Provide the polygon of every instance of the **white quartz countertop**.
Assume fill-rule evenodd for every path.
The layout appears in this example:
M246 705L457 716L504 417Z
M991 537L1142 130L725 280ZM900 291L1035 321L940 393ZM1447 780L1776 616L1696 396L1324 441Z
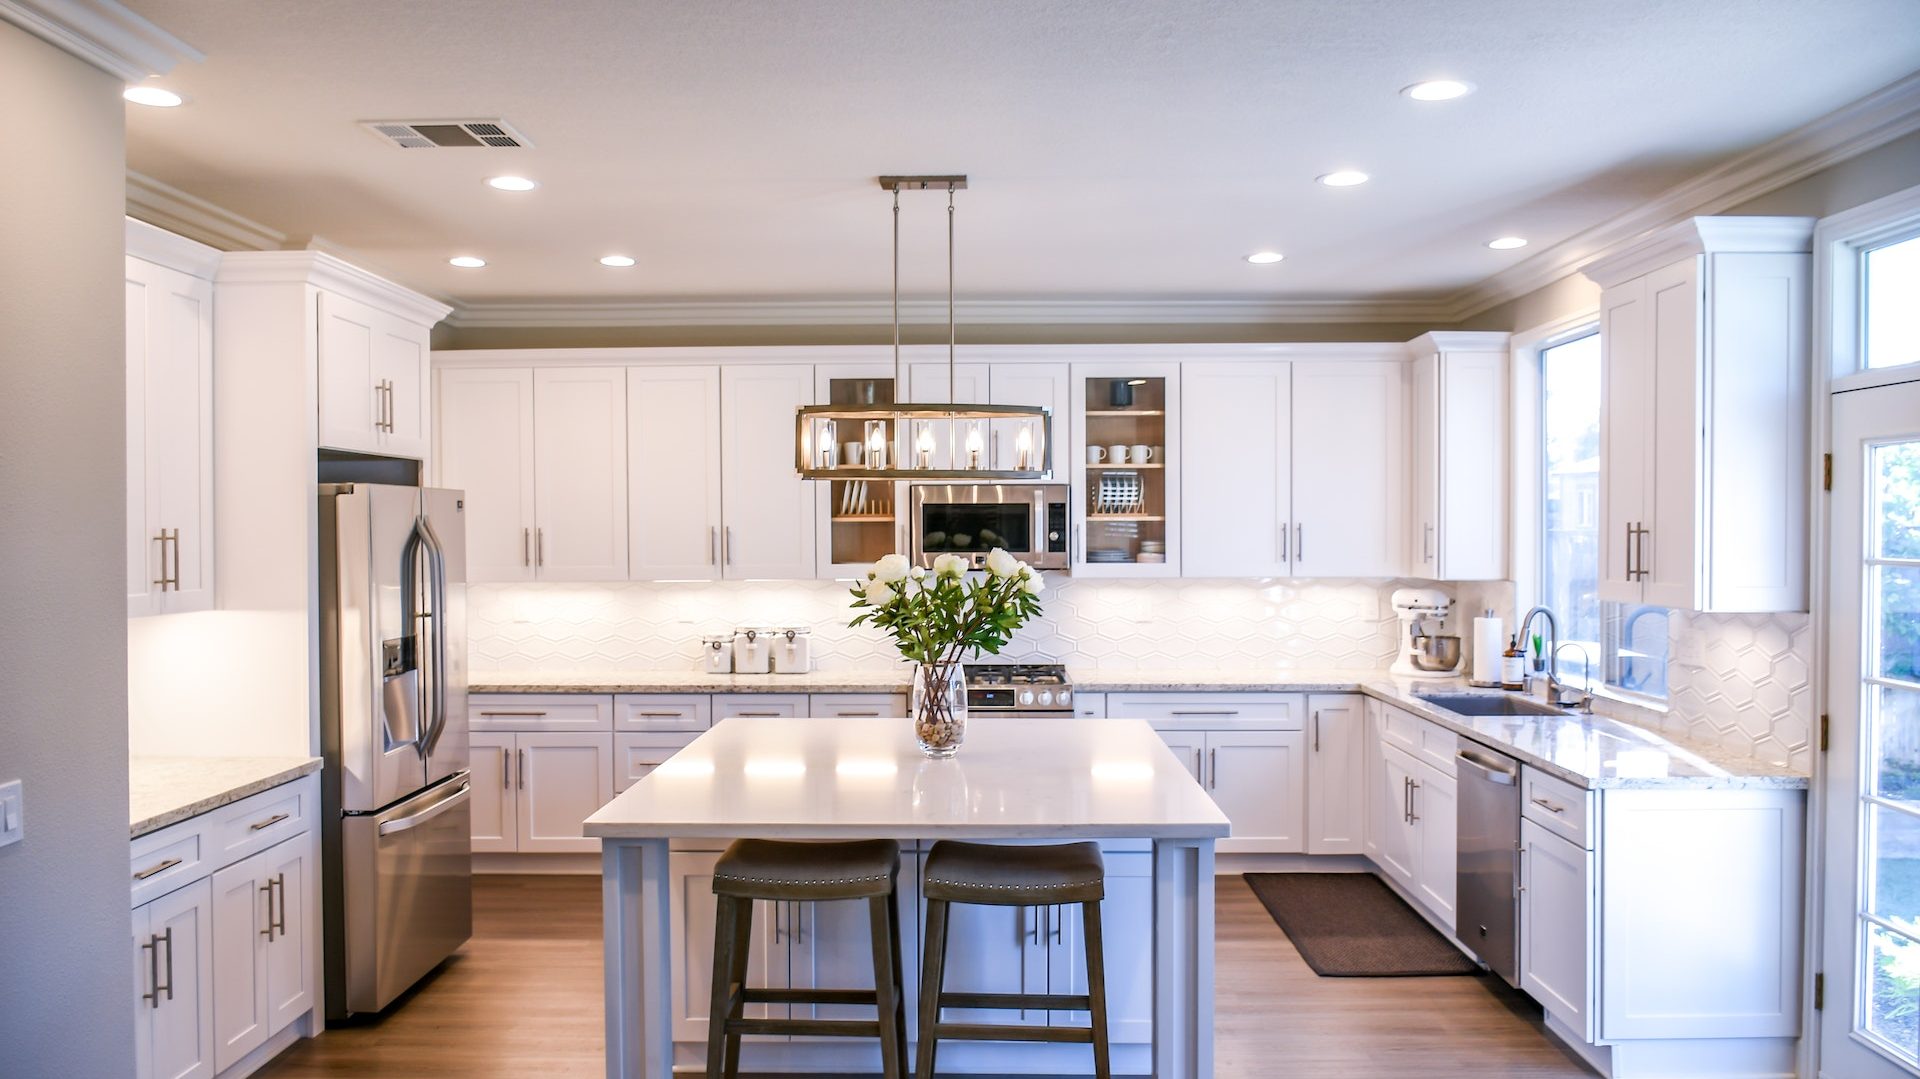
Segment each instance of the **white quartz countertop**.
M1008 839L1031 838L1215 839L1229 835L1229 821L1147 723L1137 720L1058 720L974 719L967 727L965 744L951 760L928 760L917 750L911 724L902 719L732 719L724 720L587 819L585 835L612 838L727 838L741 836L802 839L865 837Z
M138 756L130 758L130 836L138 837L319 770L323 761L317 757L164 757Z

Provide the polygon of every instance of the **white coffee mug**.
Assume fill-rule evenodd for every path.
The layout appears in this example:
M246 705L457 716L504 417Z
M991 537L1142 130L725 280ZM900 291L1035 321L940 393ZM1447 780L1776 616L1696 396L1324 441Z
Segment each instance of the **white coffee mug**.
M1088 464L1095 464L1104 463L1106 456L1106 451L1102 447L1096 446L1088 446L1086 452Z
M864 443L856 441L850 441L841 444L841 459L847 467L858 467L863 464L865 447Z
M1137 444L1130 447L1130 457L1133 462L1143 464L1152 460L1154 456L1152 448L1143 444Z
M1123 464L1128 462L1128 446L1116 444L1107 447L1107 453L1110 460L1116 464Z

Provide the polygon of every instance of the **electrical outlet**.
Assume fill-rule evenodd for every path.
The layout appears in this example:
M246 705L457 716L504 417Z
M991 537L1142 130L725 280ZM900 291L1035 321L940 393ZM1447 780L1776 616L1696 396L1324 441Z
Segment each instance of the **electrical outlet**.
M22 840L24 831L23 808L23 784L19 779L0 785L0 847Z

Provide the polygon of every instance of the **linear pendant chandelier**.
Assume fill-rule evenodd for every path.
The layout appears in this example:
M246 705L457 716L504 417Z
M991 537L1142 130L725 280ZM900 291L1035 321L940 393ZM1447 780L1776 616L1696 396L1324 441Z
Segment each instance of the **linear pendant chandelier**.
M953 176L880 176L879 185L893 194L893 349L895 394L902 393L906 386L901 358L899 282L900 191L945 190L948 194L948 400L944 403L872 403L810 405L796 410L796 469L805 480L864 479L1037 480L1051 475L1051 415L1046 407L956 402L956 329L954 287L954 193L968 187L965 175Z

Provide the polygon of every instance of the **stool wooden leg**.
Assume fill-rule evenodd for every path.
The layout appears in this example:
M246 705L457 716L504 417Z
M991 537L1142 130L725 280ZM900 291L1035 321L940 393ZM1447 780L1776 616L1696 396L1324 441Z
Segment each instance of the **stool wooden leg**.
M902 941L898 888L887 896L887 911L890 946L889 950L891 973L895 990L895 1007L891 1019L894 1025L900 1068L903 1076L907 1075L910 1065L907 1056L907 1009L910 1005L904 998L903 958L902 953L905 947Z
M947 939L949 905L947 901L929 899L927 903L927 924L922 971L918 1051L915 1079L933 1079L935 1072L937 1041L935 1030L939 1020Z
M739 900L729 896L719 896L716 900L716 908L707 1065L708 1079L723 1079L727 1021L730 1015Z
M1097 1079L1110 1079L1111 1074L1100 906L1099 900L1081 904L1082 911L1095 1072Z
M736 912L729 982L745 991L752 952L752 926L755 903L751 899L736 900ZM722 1079L737 1079L743 1035L731 1031L726 1038L725 1055ZM729 1019L744 1017L744 1003L738 1015L730 1015Z
M894 1020L897 1014L899 987L892 973L895 946L891 931L887 897L875 897L868 899L874 976L875 980L876 1024L881 1047L884 1079L903 1079L901 1049Z

